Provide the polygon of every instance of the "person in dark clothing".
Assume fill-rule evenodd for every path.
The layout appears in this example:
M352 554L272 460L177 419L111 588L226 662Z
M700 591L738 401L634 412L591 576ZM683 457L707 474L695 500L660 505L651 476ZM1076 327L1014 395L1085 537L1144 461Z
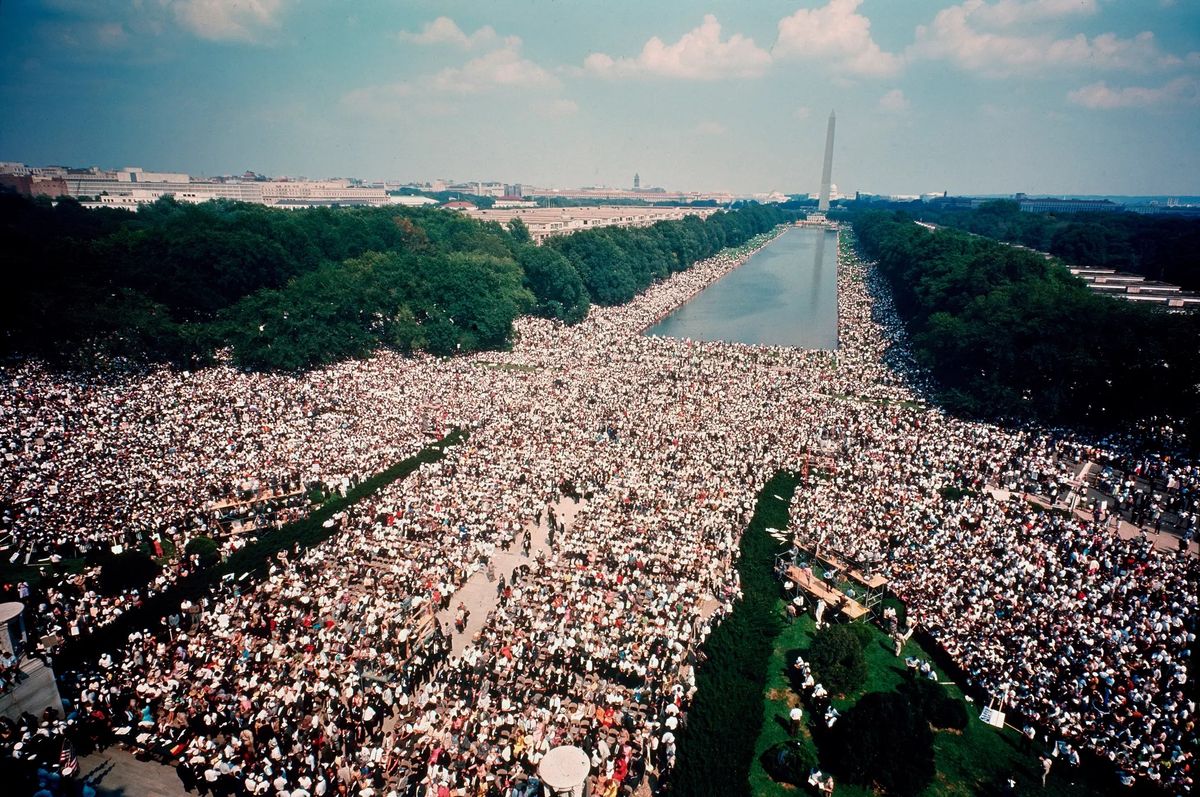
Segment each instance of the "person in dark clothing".
M180 760L176 766L176 773L185 791L190 793L196 788L196 774L190 764L185 760Z

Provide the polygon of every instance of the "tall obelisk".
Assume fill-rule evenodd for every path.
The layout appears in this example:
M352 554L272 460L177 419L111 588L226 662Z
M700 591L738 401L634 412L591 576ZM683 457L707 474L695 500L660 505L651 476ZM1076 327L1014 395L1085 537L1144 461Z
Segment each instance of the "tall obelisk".
M830 201L834 137L835 127L835 114L832 110L828 122L822 178L819 200L818 211L823 214L828 211Z

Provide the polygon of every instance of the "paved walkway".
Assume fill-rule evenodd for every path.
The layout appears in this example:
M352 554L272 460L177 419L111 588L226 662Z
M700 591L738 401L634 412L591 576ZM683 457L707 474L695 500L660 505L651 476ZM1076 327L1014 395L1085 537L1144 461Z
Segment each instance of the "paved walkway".
M1150 527L1140 527L1114 516L1110 516L1105 526L1116 531L1120 538L1125 539L1142 536L1151 539L1156 550L1173 553L1178 552L1180 540L1179 536L1166 532L1156 532ZM1071 512L1068 506L1061 503L1052 506L1044 497L1022 492L1022 498L1048 509L1052 508ZM1006 501L1011 494L1008 490L988 487L988 491L1001 501ZM1187 553L1194 556L1200 556L1200 543L1194 540L1187 545ZM1072 513L1079 519L1090 522L1092 518L1091 512L1077 508Z
M28 712L39 717L44 710L51 707L61 709L62 704L53 673L41 660L27 657L23 657L21 664L22 679L13 691L0 696L0 715L16 721L22 712Z
M87 779L97 790L100 797L186 797L187 793L183 789L173 767L154 762L139 761L130 753L115 746L106 750L79 758L80 770L75 779ZM5 791L0 785L0 794Z
M459 656L474 637L485 625L488 614L497 607L499 599L497 593L498 579L503 576L507 585L511 582L512 573L520 565L534 563L539 553L551 554L548 539L548 515L544 511L538 525L528 524L525 533L532 533L530 552L528 558L520 553L521 537L514 543L510 551L497 550L492 559L496 581L489 581L485 570L474 573L451 597L448 608L438 612L437 619L443 629L449 630L453 634L452 656ZM572 527L577 513L587 502L563 498L553 507L557 518L568 530ZM454 628L455 613L460 601L470 613L463 633L457 633Z

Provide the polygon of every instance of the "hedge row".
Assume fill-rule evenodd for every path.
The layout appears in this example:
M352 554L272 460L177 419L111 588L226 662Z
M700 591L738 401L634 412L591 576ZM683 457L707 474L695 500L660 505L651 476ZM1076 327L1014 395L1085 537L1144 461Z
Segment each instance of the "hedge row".
M737 565L743 597L712 633L701 651L705 659L696 671L697 694L678 741L676 766L670 791L671 795L750 795L749 775L764 710L767 669L774 642L784 626L778 610L779 588L773 573L774 558L780 546L767 532L768 528L787 528L788 507L799 480L798 474L782 471L776 474L759 493L755 513L740 543L741 556Z
M443 439L424 448L420 452L389 467L348 490L345 497L338 495L327 500L305 517L284 526L240 550L219 565L200 570L176 582L169 588L145 600L136 608L129 610L115 621L86 636L66 640L54 663L61 669L71 669L86 661L93 660L99 651L116 649L132 632L158 626L167 615L177 610L183 599L195 601L207 594L220 579L232 573L236 579L246 573L254 582L263 576L280 551L291 551L295 545L308 549L326 540L336 532L336 526L325 528L324 523L338 513L396 481L406 477L423 464L435 462L444 457L446 449L466 439L468 431L455 429Z

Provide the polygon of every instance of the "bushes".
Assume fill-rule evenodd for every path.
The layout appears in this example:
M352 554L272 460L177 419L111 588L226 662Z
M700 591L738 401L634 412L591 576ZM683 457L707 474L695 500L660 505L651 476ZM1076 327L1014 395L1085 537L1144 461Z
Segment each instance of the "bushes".
M789 740L778 744L768 749L763 755L761 759L764 768L770 777L776 781L799 786L806 784L811 771L818 765L811 748L799 740Z
M102 564L99 576L100 591L103 595L111 596L130 589L143 590L161 571L161 566L147 554L141 551L130 550L110 558Z
M861 687L866 680L867 670L865 658L863 653L864 639L855 624L845 625L829 625L816 632L808 657L816 678L832 694L848 694ZM868 640L872 634L870 627L862 626L866 632L865 636Z
M872 692L863 696L838 722L828 746L828 759L832 770L847 781L898 795L916 795L932 781L935 773L933 735L925 716L905 695L894 692Z
M209 567L218 562L220 558L218 545L211 537L198 536L191 539L185 547L185 553L190 556L198 554L201 567Z
M876 639L877 634L871 625L865 622L855 622L846 626L855 637L859 643L860 647L865 651L867 646Z

